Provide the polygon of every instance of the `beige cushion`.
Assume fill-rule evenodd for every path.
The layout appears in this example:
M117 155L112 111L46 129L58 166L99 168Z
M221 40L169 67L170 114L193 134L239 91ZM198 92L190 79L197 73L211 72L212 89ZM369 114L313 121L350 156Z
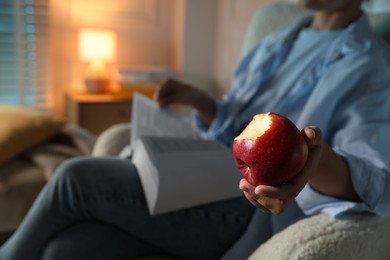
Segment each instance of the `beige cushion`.
M40 112L27 108L12 106L0 106L0 164L1 164L20 154L29 148L48 139L58 132L60 128L64 125L64 121L62 119Z
M130 144L130 130L131 128L129 123L122 123L118 124L112 126L108 128L100 134L96 141L92 151L93 156L118 156L124 147Z

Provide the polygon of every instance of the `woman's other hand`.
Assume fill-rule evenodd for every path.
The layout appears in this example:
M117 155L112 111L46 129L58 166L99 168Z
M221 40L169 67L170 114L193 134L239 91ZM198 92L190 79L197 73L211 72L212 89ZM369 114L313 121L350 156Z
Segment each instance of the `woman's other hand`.
M181 82L174 79L168 78L162 84L159 90L155 95L155 100L160 107L168 107L172 105L183 105L190 106L198 111L199 114L206 123L210 124L214 118L216 111L215 102L213 98L203 91L190 85Z
M160 107L168 107L175 104L186 105L193 106L194 97L198 95L198 90L191 86L183 83L174 79L169 78L164 80L154 98L157 103Z

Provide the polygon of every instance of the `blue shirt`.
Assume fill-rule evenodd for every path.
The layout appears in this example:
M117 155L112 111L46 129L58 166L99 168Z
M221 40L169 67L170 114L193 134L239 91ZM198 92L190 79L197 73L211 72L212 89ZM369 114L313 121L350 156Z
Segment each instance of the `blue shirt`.
M348 163L353 184L356 191L362 199L361 203L346 201L318 193L307 184L295 200L307 215L323 212L334 216L350 210L361 211L370 211L382 216L390 214L390 50L387 44L371 30L366 16L363 14L358 20L340 32L326 48L321 59L316 59L301 76L287 87L279 88L271 84L274 77L283 66L288 57L301 30L309 25L312 17L307 17L286 29L268 36L244 57L237 68L234 77L232 90L217 102L217 111L215 119L210 126L206 125L195 112L194 117L194 124L206 139L220 140L230 146L233 139L249 122L254 114L272 111L288 117L300 128L311 125L316 125L323 131L324 139L338 153L345 158Z

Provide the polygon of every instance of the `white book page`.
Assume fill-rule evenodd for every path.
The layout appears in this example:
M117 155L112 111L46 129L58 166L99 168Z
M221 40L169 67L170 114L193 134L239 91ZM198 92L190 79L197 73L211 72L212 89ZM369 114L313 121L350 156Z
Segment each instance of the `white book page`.
M138 173L141 179L141 183L145 192L145 195L148 206L150 212L153 212L157 202L159 194L159 183L158 172L154 164L150 162L150 158L147 156L147 152L144 146L142 144L137 146L137 151L132 158L134 164L138 171ZM137 142L141 142L138 139Z
M152 136L181 137L200 138L199 134L193 129L190 116L181 114L172 110L159 108L154 101L142 95L135 93L134 95L133 102L132 115L131 144L135 144L136 139L142 136Z

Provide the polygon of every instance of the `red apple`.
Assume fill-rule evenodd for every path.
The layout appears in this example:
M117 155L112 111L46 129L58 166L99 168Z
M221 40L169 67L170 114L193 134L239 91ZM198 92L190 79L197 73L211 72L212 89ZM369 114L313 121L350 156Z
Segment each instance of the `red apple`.
M268 113L255 115L252 120L242 132L242 133L235 138L233 142L233 153L236 164L239 170L247 181L254 186L263 185L271 185L276 186L285 183L297 175L302 169L306 163L308 152L308 146L305 139L297 127L287 118L275 113L270 112Z

